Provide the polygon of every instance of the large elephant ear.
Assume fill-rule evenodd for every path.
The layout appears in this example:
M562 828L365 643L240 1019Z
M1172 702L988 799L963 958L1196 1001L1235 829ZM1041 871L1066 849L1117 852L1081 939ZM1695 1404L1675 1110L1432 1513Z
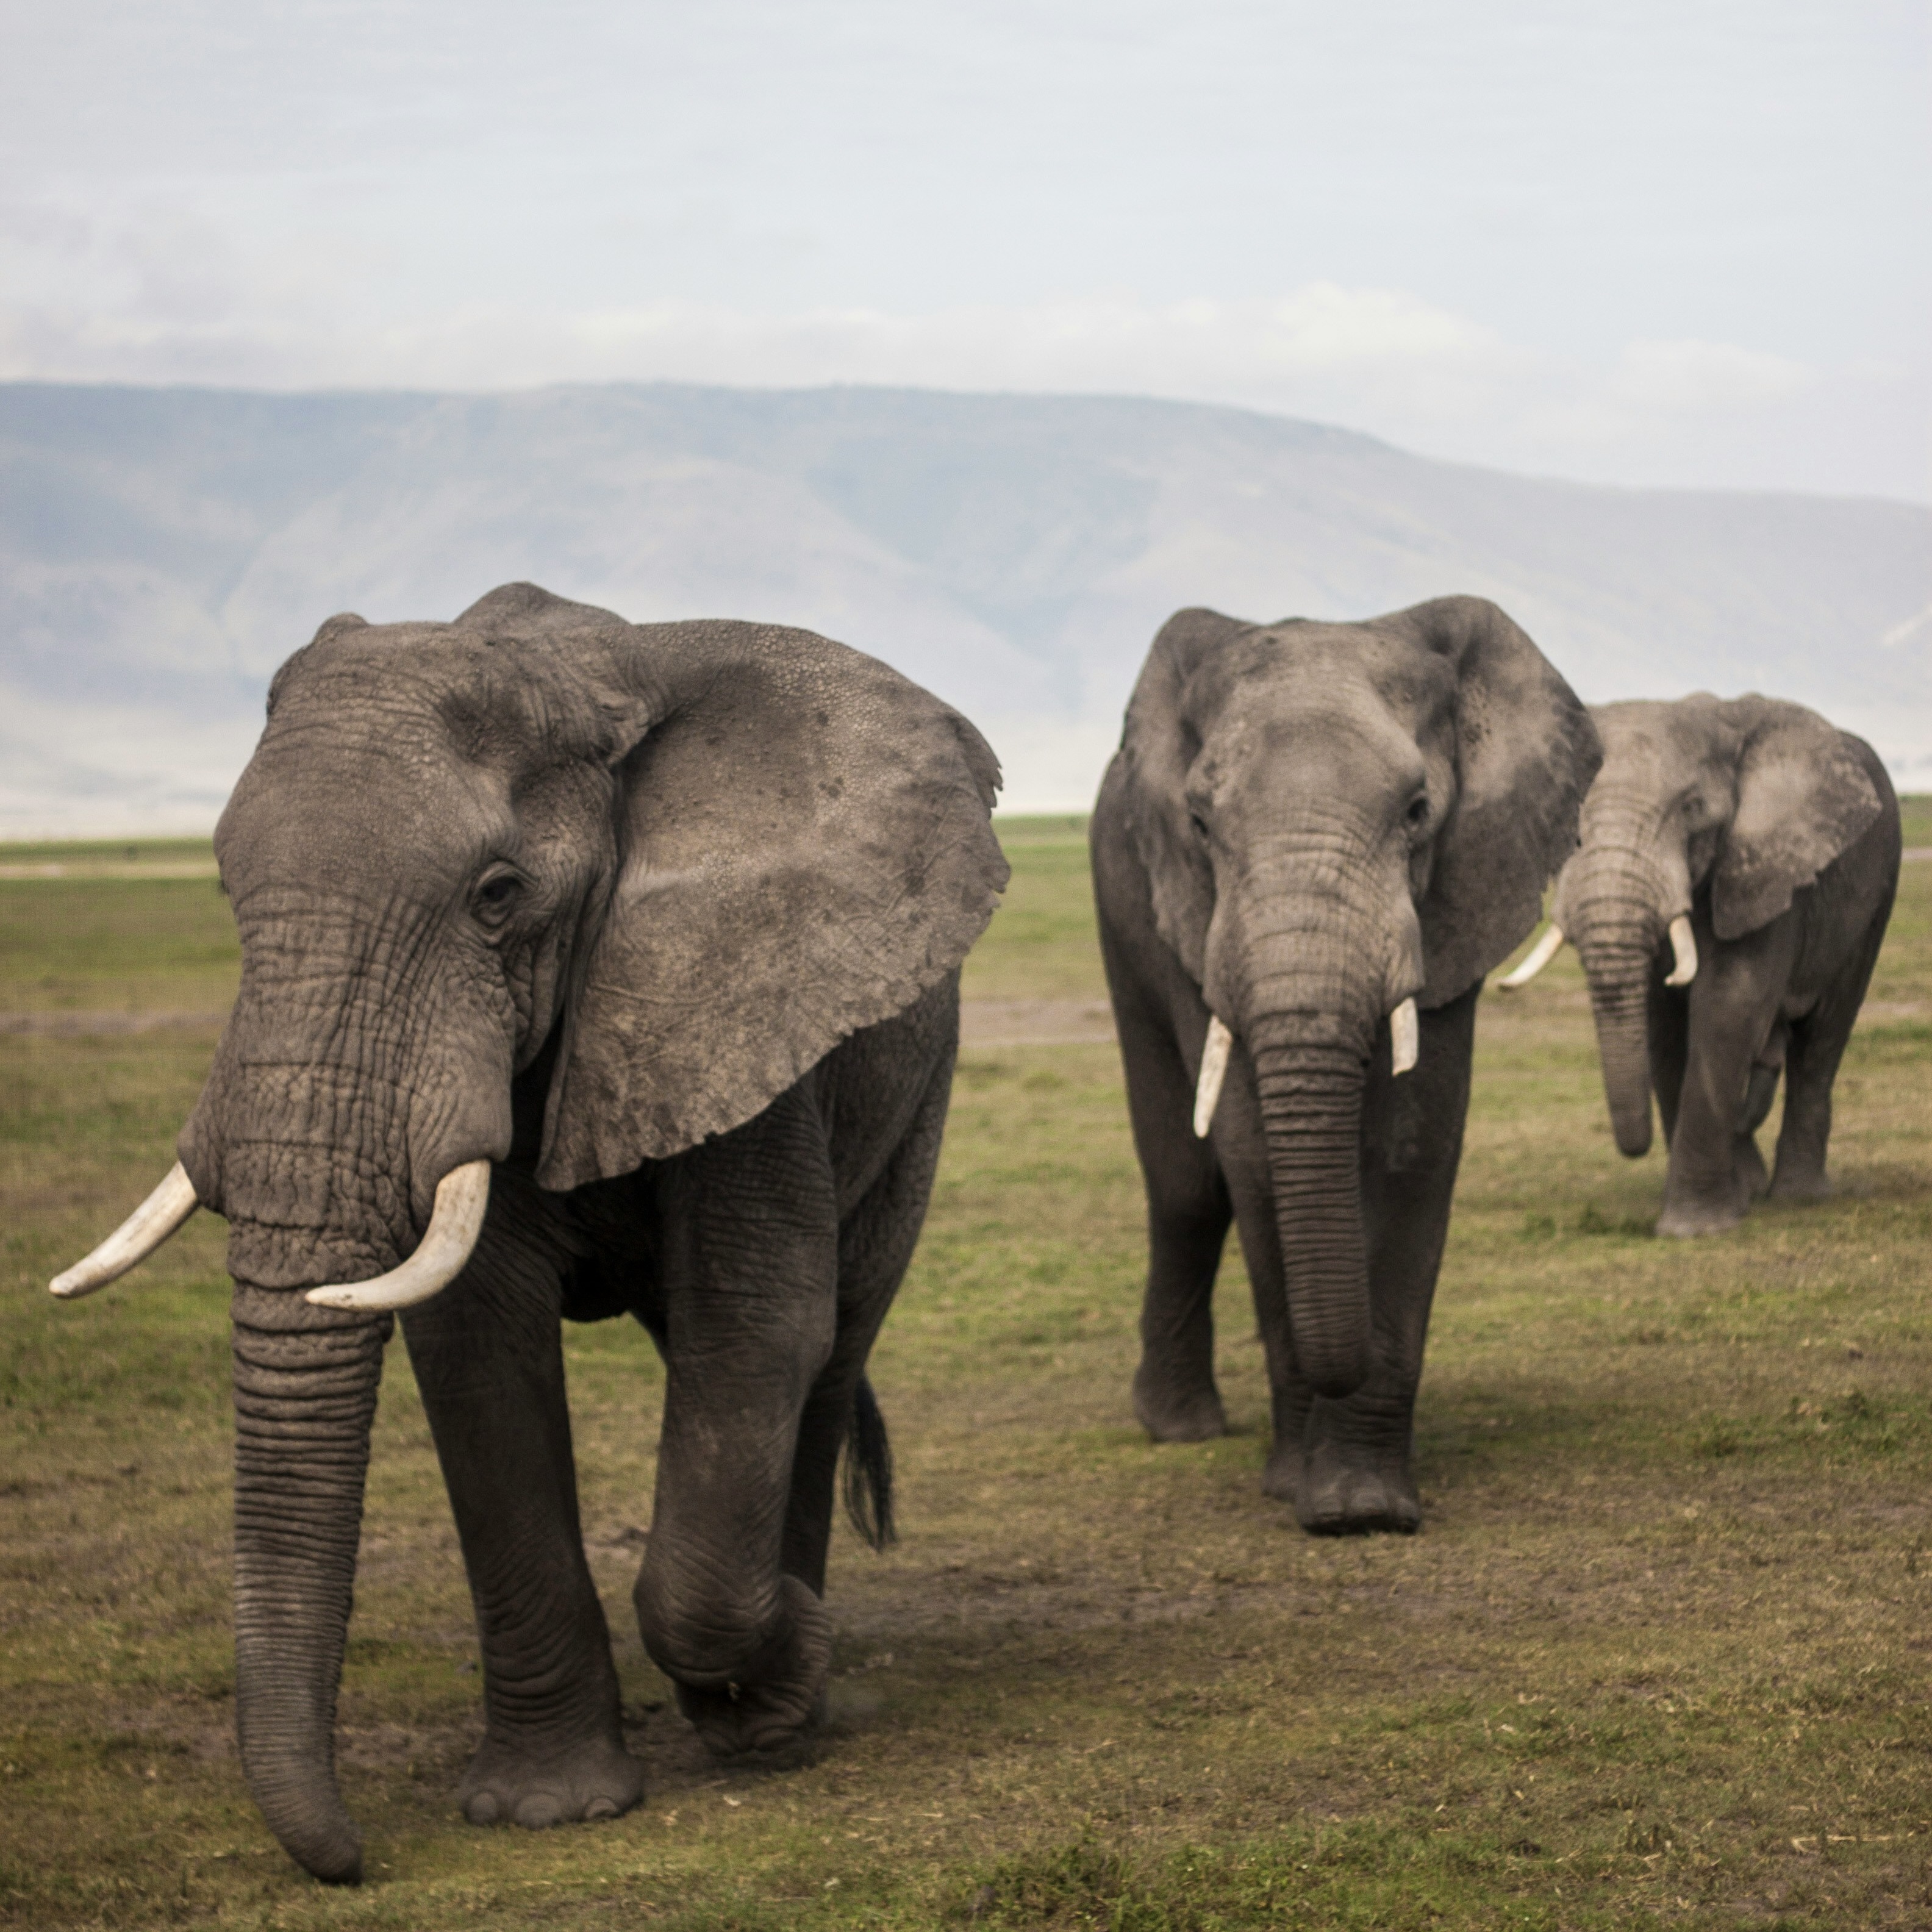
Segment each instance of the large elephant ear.
M1789 908L1796 891L1808 885L1877 820L1885 807L1869 768L1876 760L1863 742L1804 706L1751 695L1724 706L1744 732L1737 776L1737 805L1712 869L1712 926L1718 938L1729 940L1756 930Z
M1201 743L1184 710L1184 694L1194 672L1211 650L1255 627L1203 607L1175 613L1163 626L1154 640L1126 710L1120 754L1125 770L1127 816L1137 851L1149 878L1156 930L1197 982L1204 976L1205 938L1215 904L1212 869L1189 823L1184 784Z
M1000 776L994 754L966 719L883 663L807 632L714 621L612 628L608 615L578 606L526 617L542 629L584 630L585 656L608 663L610 716L636 706L622 761L618 871L604 914L579 960L538 1173L541 1185L560 1190L626 1172L752 1119L850 1033L891 1017L958 965L990 917L1009 871L989 821Z
M1374 628L1408 634L1454 668L1456 802L1437 835L1428 887L1419 908L1427 978L1418 1003L1426 1008L1446 1004L1508 957L1539 920L1544 886L1576 845L1580 806L1602 760L1601 744L1585 706L1527 634L1496 604L1477 597L1439 598L1374 621Z

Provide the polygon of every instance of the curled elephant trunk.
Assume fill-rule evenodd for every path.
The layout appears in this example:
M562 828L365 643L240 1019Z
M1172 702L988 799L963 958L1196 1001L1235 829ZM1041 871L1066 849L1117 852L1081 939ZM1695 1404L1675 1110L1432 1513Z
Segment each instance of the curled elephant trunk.
M1300 1371L1322 1396L1340 1399L1360 1386L1371 1371L1372 1339L1360 1194L1360 1136L1365 1066L1359 1054L1345 1046L1282 1038L1264 1025L1251 1043L1281 1251L1291 1337Z
M371 1425L390 1322L314 1308L298 1295L237 1286L232 1306L236 1415L235 1604L238 1740L246 1780L268 1823L290 1856L318 1878L336 1884L360 1882L361 1840L343 1804L334 1773L335 1716L359 1535Z

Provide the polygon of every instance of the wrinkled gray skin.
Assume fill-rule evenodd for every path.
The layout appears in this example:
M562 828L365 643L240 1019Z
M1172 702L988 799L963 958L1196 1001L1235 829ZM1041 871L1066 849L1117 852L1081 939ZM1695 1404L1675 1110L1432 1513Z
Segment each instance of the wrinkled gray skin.
M1599 755L1585 710L1528 638L1492 604L1455 597L1358 624L1246 624L1203 609L1179 613L1157 636L1128 710L1122 747L1104 781L1091 831L1100 931L1148 1201L1150 1261L1134 1405L1156 1440L1198 1440L1226 1427L1213 1372L1212 1288L1230 1220L1239 1228L1271 1382L1274 1442L1262 1482L1312 1532L1414 1529L1420 1513L1410 1460L1413 1406L1463 1130L1476 1003L1482 977L1534 926L1544 884L1574 844L1578 806ZM1193 1096L1210 1012L1235 1036L1225 1087L1206 1141L1192 1132ZM1410 994L1420 1007L1418 1064L1392 1077L1389 1014Z
M643 626L511 585L446 626L333 620L278 674L262 740L220 825L217 850L243 941L242 988L179 1150L202 1202L228 1216L235 1328L237 1706L246 1778L290 1855L323 1880L354 1881L361 1851L333 1772L333 1729L374 1407L388 1318L325 1311L297 1291L387 1270L416 1246L442 1176L479 1156L494 1162L487 1223L466 1270L402 1321L457 1519L482 1639L486 1732L460 1793L471 1820L536 1825L616 1815L639 1799L642 1771L623 1749L610 1642L580 1538L558 1320L634 1314L668 1364L655 1522L634 1596L644 1640L709 1746L725 1756L782 1751L812 1723L826 1670L830 1631L821 1600L837 1458L850 1426L877 1422L862 1370L922 1224L957 1040L957 963L988 917L1006 871L988 821L998 766L970 725L881 664L806 633L720 622ZM865 1450L882 1507L884 1446Z
M1882 943L1896 886L1901 844L1898 802L1883 766L1868 745L1803 707L1752 695L1726 702L1702 693L1673 703L1635 701L1593 708L1606 758L1582 810L1581 844L1561 874L1551 915L1576 946L1589 983L1609 1108L1619 1150L1634 1158L1649 1149L1654 1089L1670 1152L1659 1232L1690 1236L1734 1226L1768 1180L1754 1138L1784 1074L1786 1104L1768 1191L1784 1198L1822 1197L1834 1079ZM1689 986L1670 988L1671 920L1690 916L1700 965Z

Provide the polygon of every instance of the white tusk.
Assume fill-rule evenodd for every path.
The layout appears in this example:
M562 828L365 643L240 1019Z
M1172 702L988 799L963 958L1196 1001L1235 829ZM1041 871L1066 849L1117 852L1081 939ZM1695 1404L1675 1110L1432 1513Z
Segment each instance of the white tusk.
M1517 967L1497 982L1500 990L1514 991L1528 983L1548 964L1563 945L1565 936L1561 927L1552 922L1532 951Z
M1688 986L1695 978L1699 963L1695 940L1689 917L1681 914L1671 921L1668 931L1674 954L1673 969L1664 982L1670 987Z
M1197 1138L1205 1138L1208 1134L1224 1082L1233 1036L1229 1030L1218 1017L1210 1017L1202 1059L1193 1114L1193 1130Z
M352 1312L382 1312L403 1309L424 1302L445 1288L465 1267L480 1235L488 1202L492 1162L484 1158L466 1163L446 1174L437 1186L430 1223L415 1252L393 1270L358 1283L325 1285L308 1290L306 1299L313 1304Z
M128 1272L160 1246L191 1216L199 1205L193 1184L178 1161L150 1196L120 1227L80 1262L55 1278L50 1284L50 1292L59 1298L72 1299L91 1293Z
M1402 1000L1390 1016L1391 1036L1391 1072L1397 1077L1407 1072L1416 1065L1419 1053L1419 1022L1415 1000L1412 996Z

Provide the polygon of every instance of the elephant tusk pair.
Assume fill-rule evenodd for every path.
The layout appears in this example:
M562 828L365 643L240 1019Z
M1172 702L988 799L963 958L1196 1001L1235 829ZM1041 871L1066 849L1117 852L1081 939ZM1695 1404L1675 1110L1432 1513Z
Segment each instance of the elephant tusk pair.
M1699 963L1694 935L1688 915L1679 914L1670 922L1669 934L1673 952L1673 968L1664 983L1674 988L1688 986L1696 976ZM1528 983L1548 964L1563 944L1566 934L1552 921L1532 951L1518 966L1497 982L1499 990L1514 991Z
M1220 1018L1211 1016L1202 1053L1192 1124L1196 1138L1205 1138L1209 1132L1225 1079L1233 1035ZM1407 998L1390 1015L1392 1075L1399 1076L1412 1070L1419 1055L1419 1018L1414 998Z
M358 1312L381 1312L405 1308L427 1300L448 1286L467 1262L480 1234L488 1204L491 1162L485 1158L466 1163L446 1174L436 1189L430 1224L415 1252L394 1270L362 1283L326 1285L308 1291L307 1299L317 1305ZM188 1219L199 1205L193 1184L178 1162L150 1196L124 1224L82 1261L53 1280L50 1292L62 1299L76 1298L106 1286L152 1253Z

